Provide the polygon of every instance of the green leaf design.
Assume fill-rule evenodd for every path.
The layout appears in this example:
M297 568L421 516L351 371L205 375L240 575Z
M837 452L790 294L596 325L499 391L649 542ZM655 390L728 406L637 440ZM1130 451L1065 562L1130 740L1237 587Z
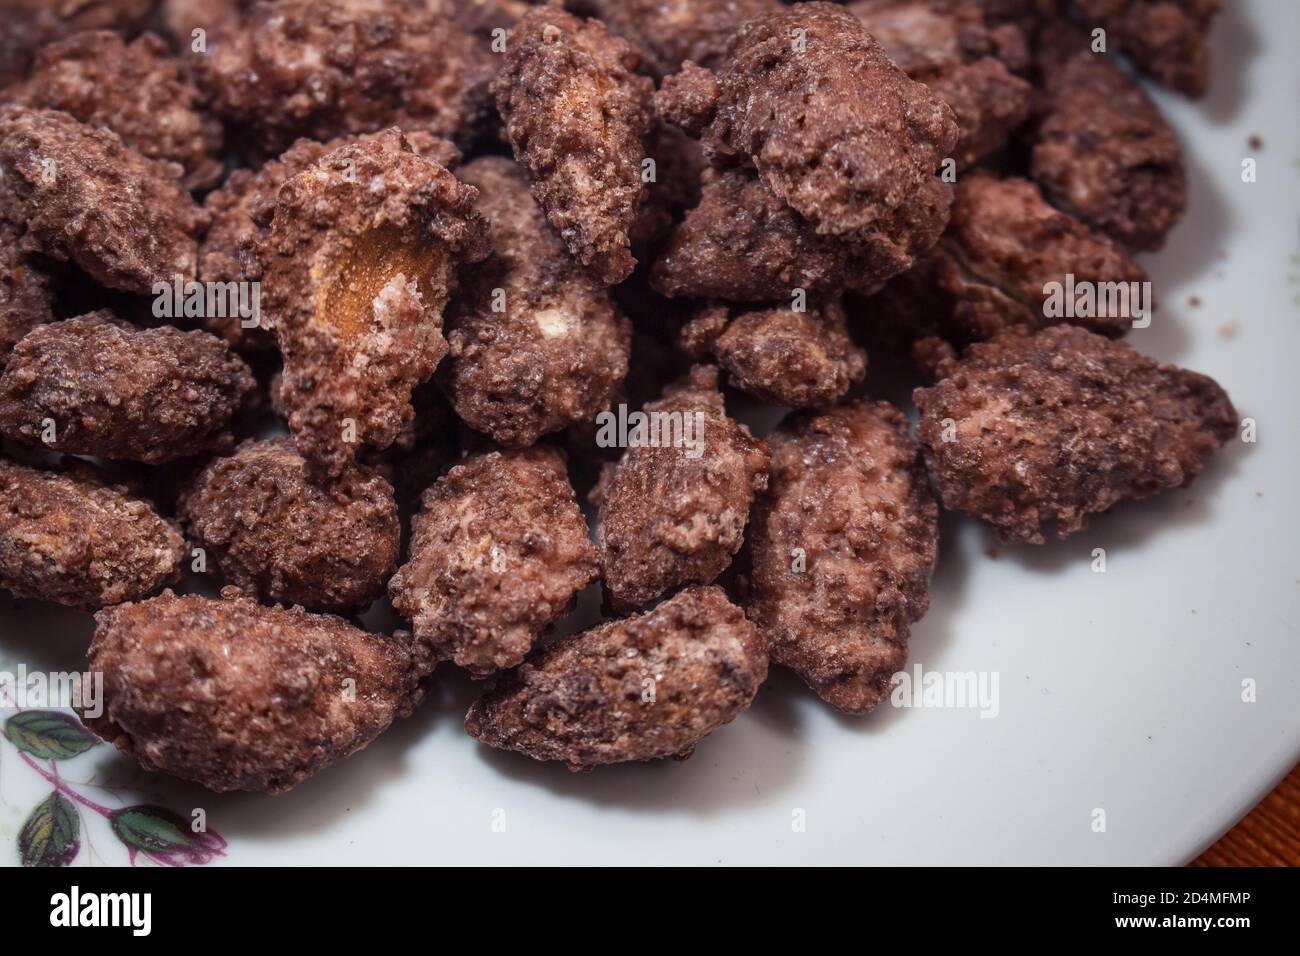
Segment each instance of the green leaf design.
M69 865L79 852L79 820L74 804L56 790L32 811L19 833L18 846L22 865L30 867L56 867Z
M73 716L59 711L29 710L14 715L5 722L4 734L15 747L40 759L61 760L68 759L84 752L97 744L99 740Z
M115 835L134 852L138 850L157 860L174 865L207 863L213 856L222 855L226 841L214 832L194 833L184 818L164 807L139 805L116 811L110 816L110 825Z

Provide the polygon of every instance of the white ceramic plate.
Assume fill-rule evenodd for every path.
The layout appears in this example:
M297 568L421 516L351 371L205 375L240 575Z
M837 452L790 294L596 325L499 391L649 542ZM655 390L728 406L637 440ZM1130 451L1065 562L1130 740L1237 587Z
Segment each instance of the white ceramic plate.
M198 808L223 840L155 855L155 861L251 864L621 863L1178 864L1192 857L1251 807L1300 757L1300 524L1297 505L1300 326L1300 142L1298 124L1300 6L1288 0L1234 0L1214 27L1214 90L1199 104L1155 93L1184 141L1191 183L1191 211L1162 253L1146 258L1161 304L1150 328L1131 333L1130 342L1151 355L1213 375L1259 428L1257 443L1232 442L1190 489L1118 509L1072 539L1039 549L1000 549L982 528L957 516L945 517L931 612L913 631L911 664L929 671L997 674L998 713L988 719L971 709L881 708L865 720L835 716L786 673L776 672L750 712L704 742L687 762L607 768L583 775L485 748L466 737L460 724L475 687L449 667L440 672L432 700L366 750L282 797L223 796L138 771L103 745L57 765L62 779L81 796L78 864L128 860L104 813L141 802L162 803L187 819ZM0 666L66 670L82 666L90 619L44 605L6 601L0 609ZM16 863L19 829L52 785L9 744L0 740L0 861ZM1242 161L1258 161L1258 182L1242 183ZM1092 571L1093 549L1106 549L1106 573ZM1243 701L1244 681L1253 681L1255 701Z

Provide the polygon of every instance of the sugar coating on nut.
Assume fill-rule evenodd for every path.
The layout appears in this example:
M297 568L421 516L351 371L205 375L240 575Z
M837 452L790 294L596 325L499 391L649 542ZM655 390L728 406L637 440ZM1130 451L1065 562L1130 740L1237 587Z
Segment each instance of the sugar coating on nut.
M25 225L24 248L61 260L71 260L95 280L110 288L137 293L151 293L156 282L170 282L175 275L194 278L197 258L197 240L208 219L179 181L180 166L146 158L124 144L115 132L85 125L66 113L12 105L0 109L0 162L6 173L0 181L0 217Z
M695 311L686 315L674 330L673 343L678 350L693 360L707 359L712 354L716 341L727 327L732 317L731 307L724 303L712 302L698 307Z
M749 706L767 674L767 654L754 628L718 587L691 587L647 612L560 639L542 649L534 658L499 678L470 709L465 722L467 733L490 746L519 752L538 760L564 761L571 770L587 770L597 765L689 756L703 738L737 717Z
M262 264L259 249L269 229L280 187L292 177L305 170L336 149L361 142L361 137L338 137L325 143L300 138L284 153L255 169L236 169L221 186L206 197L205 208L213 220L199 247L199 276L205 282L251 282L259 279ZM275 348L275 338L270 332L253 323L244 324L242 317L204 315L203 322L206 329L225 338L233 347L250 350ZM415 153L450 169L460 162L461 152L449 141L420 130L403 133Z
M12 349L32 328L53 319L52 306L53 292L49 278L20 247L22 229L0 218L0 362L4 361Z
M992 337L1008 327L1034 329L1061 323L1078 325L1108 336L1120 336L1154 306L1146 292L1148 275L1123 246L1048 204L1034 182L1016 177L1001 179L983 170L965 173L958 185L951 218L942 239L915 268L891 281L884 291L864 304L872 320L906 325L912 338L936 335L961 345Z
M21 443L71 453L156 464L207 451L223 451L233 446L230 422L257 387L248 367L217 338L201 331L185 332L170 326L141 330L101 312L37 327L16 346L0 379L0 434Z
M1073 327L1059 325L1031 336L1007 333L989 342L973 344L961 360L941 370L947 375L933 387L914 392L920 415L917 435L926 449L946 508L970 513L988 523L1004 542L1042 543L1051 528L1060 539L1085 527L1087 515L1105 511L1121 500L1141 498L1192 482L1211 454L1235 434L1237 415L1225 392L1209 377L1147 359L1128 345Z
M700 365L667 388L662 398L643 407L647 419L639 431L629 429L627 449L617 464L611 466L595 496L599 504L595 536L601 552L602 575L611 602L618 608L636 608L680 584L708 584L726 569L741 545L753 497L766 486L767 452L764 443L726 415L716 367Z
M1139 69L1173 89L1192 97L1200 97L1207 91L1210 77L1210 53L1207 41L1212 20L1223 7L1223 0L1078 0L1078 7L1088 20L1103 27L1111 39L1134 60Z
M952 188L936 179L922 186L914 201L897 209L892 218L866 240L818 234L815 226L777 198L752 172L737 169L703 174L701 199L671 236L668 246L652 268L652 284L657 291L669 297L716 299L739 302L758 302L789 298L796 288L811 294L833 294L845 287L869 294L881 288L889 278L911 267L937 240L946 225Z
M725 59L715 73L690 65L664 83L655 101L664 118L700 135L714 160L751 162L765 185L780 199L816 226L819 234L873 241L889 222L896 225L901 209L921 202L932 205L923 193L934 184L941 161L950 155L958 134L951 109L922 84L910 80L888 57L853 14L832 3L801 3L746 22L733 36Z
M163 771L219 792L242 790L276 794L288 790L335 761L364 748L398 717L408 715L421 696L408 635L369 634L336 617L260 605L227 587L221 600L165 593L147 601L123 604L99 612L89 655L90 671L103 673L103 715L81 717L95 733L137 759L146 769Z
M889 57L913 79L925 84L953 110L960 133L953 157L959 167L967 167L1000 147L1011 132L1028 118L1032 87L1012 71L1027 67L1028 52L1025 38L1016 26L990 27L980 0L858 0L846 6L860 19L870 35L880 43Z
M381 449L390 445L412 418L411 390L430 377L448 349L442 333L442 314L462 261L478 261L485 253L486 222L472 209L476 192L438 164L416 155L398 131L389 129L332 152L288 180L279 191L269 235L261 246L263 318L273 326L285 362L282 397L299 450L327 473L337 474L362 444Z
M214 186L223 175L221 123L203 111L200 95L162 39L148 32L128 44L117 33L102 31L77 34L40 50L28 79L3 90L0 99L37 108L64 111L90 126L107 128L118 134L125 144L147 158L178 163L184 169L183 184L191 190Z
M845 6L858 17L895 63L912 77L928 84L947 70L988 58L994 58L1016 74L1025 73L1030 67L1029 37L1023 27L998 15L995 0L854 0ZM1022 0L1031 4L1038 0Z
M217 38L198 62L205 81L214 94L214 109L225 118L250 130L263 150L276 154L301 136L324 140L337 136L370 132L392 125L425 129L463 144L472 139L483 122L488 102L487 84L496 65L491 55L449 19L429 12L420 0L279 0L254 6L239 30Z
M866 375L867 354L850 339L845 314L836 302L799 312L787 307L745 313L733 319L711 346L731 385L764 401L795 407L810 407L833 404Z
M626 374L632 326L615 307L607 291L571 257L529 193L528 183L518 166L506 158L485 157L457 171L463 180L480 190L476 210L490 221L491 256L469 272L447 312L448 358L439 375L457 413L467 424L507 447L532 445L540 436L589 419L608 405Z
M1133 250L1160 249L1168 232L1182 217L1187 203L1187 182L1178 139L1146 92L1104 54L1094 54L1070 27L1058 24L1044 36L1037 61L1043 77L1043 93L1033 143L1031 171L1052 203Z
M701 143L677 128L659 123L650 136L647 159L653 163L654 178L647 183L630 237L634 253L639 257L654 249L668 234L684 212L699 203L701 179L708 167Z
M509 33L503 64L491 86L513 152L531 180L533 195L573 255L602 282L608 286L626 279L635 265L629 241L644 188L642 166L653 117L651 79L636 73L641 57L629 43L608 33L600 21L579 19L550 6L531 9Z
M601 410L617 416L620 405L625 409L639 409L646 403L660 397L668 384L689 370L689 362L658 329L642 327L634 323L628 374L614 396L609 408ZM599 413L596 417L572 425L565 431L563 439L575 485L583 496L598 482L601 471L606 464L621 457L623 449L616 440L610 440L606 424L607 416ZM656 300L652 293L636 293L636 299L644 304Z
M452 21L463 30L486 39L495 39L494 32L498 30L506 31L531 8L533 0L422 0L428 10Z
M179 577L186 544L176 523L160 517L152 504L122 486L108 486L87 466L65 472L34 469L0 459L0 586L16 596L50 601L85 611L140 598Z
M392 483L400 499L418 501L419 497L440 474L460 456L463 444L462 437L467 430L433 380L416 387L412 394L413 419L388 448L381 451L365 449L359 459Z
M5 25L0 37L0 86L24 78L34 56L42 46L82 31L113 30L128 34L138 31L148 19L157 0L81 0L77 2L51 2L47 0L7 0L4 4Z
M421 509L414 519L410 558L389 584L394 608L412 623L415 638L428 646L436 659L450 660L480 677L520 663L549 626L572 608L577 593L597 576L597 554L558 451L540 446L516 451L493 451L469 456L432 485L423 495Z
M1043 25L1044 21L1056 18L1060 4L1055 0L974 0L982 9L989 24L997 26L1013 25L1022 31L1025 36L1033 36L1034 32Z
M182 493L176 510L196 544L204 548L226 582L272 603L299 604L312 609L342 612L366 607L380 595L397 566L401 529L392 485L370 469L353 464L328 483L313 480L307 463L286 438L264 441L245 441L228 457L217 458L204 467Z
M161 0L158 19L161 30L183 54L208 55L209 42L234 33L243 26L245 16L258 0ZM199 52L193 49L197 39L195 30L202 30L203 49Z
M859 400L822 411L791 414L768 438L772 457L770 486L755 505L750 543L752 565L745 607L769 646L772 660L796 671L820 697L841 711L867 713L889 694L892 677L906 662L909 626L923 616L929 606L928 579L937 559L937 512L918 444L909 435L907 418L889 403Z
M724 56L728 42L738 27L748 19L780 8L780 0L629 0L585 0L578 5L601 20L611 32L625 38L646 54L655 73L663 75L675 72L686 59L706 68L715 67Z

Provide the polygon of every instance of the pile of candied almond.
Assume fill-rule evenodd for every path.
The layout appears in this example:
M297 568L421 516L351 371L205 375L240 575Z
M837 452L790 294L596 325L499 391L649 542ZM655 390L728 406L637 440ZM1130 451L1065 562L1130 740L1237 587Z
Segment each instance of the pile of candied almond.
M1231 401L1211 378L1151 360L1120 339L1151 306L1139 253L1160 248L1188 200L1179 142L1131 69L1194 98L1208 85L1205 35L1222 0L867 0L841 4L774 0L107 0L91 4L11 3L0 68L0 587L96 615L89 669L103 675L104 711L86 724L144 765L220 790L283 791L368 743L417 705L440 661L487 680L464 725L480 742L573 767L679 756L748 708L773 663L792 669L831 707L863 715L884 699L906 659L909 627L927 611L941 507L974 515L1007 544L1065 537L1117 503L1188 484L1239 426ZM867 357L913 380L917 421L871 394ZM583 590L599 580L606 623L553 637ZM384 598L411 629L375 634L357 616ZM789 410L770 434L757 438L733 413L768 406Z

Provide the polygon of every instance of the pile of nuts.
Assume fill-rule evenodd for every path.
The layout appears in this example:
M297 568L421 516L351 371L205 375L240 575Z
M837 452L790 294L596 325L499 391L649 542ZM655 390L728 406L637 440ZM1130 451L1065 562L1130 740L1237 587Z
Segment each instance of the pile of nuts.
M365 745L417 705L440 661L488 680L464 725L480 742L574 767L679 756L748 708L773 663L793 670L831 707L862 715L882 701L906 660L909 627L928 610L941 507L973 514L1009 544L1067 536L1113 504L1188 484L1238 427L1232 403L1211 378L1150 360L1119 339L1151 310L1138 252L1158 248L1187 205L1177 137L1121 61L1192 97L1208 85L1205 35L1220 0L858 0L847 4L769 0L163 0L106 0L92 4L16 3L0 55L0 587L96 614L89 668L104 675L104 712L87 725L145 765L221 790L283 791ZM914 377L918 422L869 394L868 358ZM582 633L552 637L582 591L599 580L608 621ZM728 412L737 399L790 409L761 439ZM224 586L219 598L172 592L197 555ZM373 634L356 616L385 598L411 629Z

